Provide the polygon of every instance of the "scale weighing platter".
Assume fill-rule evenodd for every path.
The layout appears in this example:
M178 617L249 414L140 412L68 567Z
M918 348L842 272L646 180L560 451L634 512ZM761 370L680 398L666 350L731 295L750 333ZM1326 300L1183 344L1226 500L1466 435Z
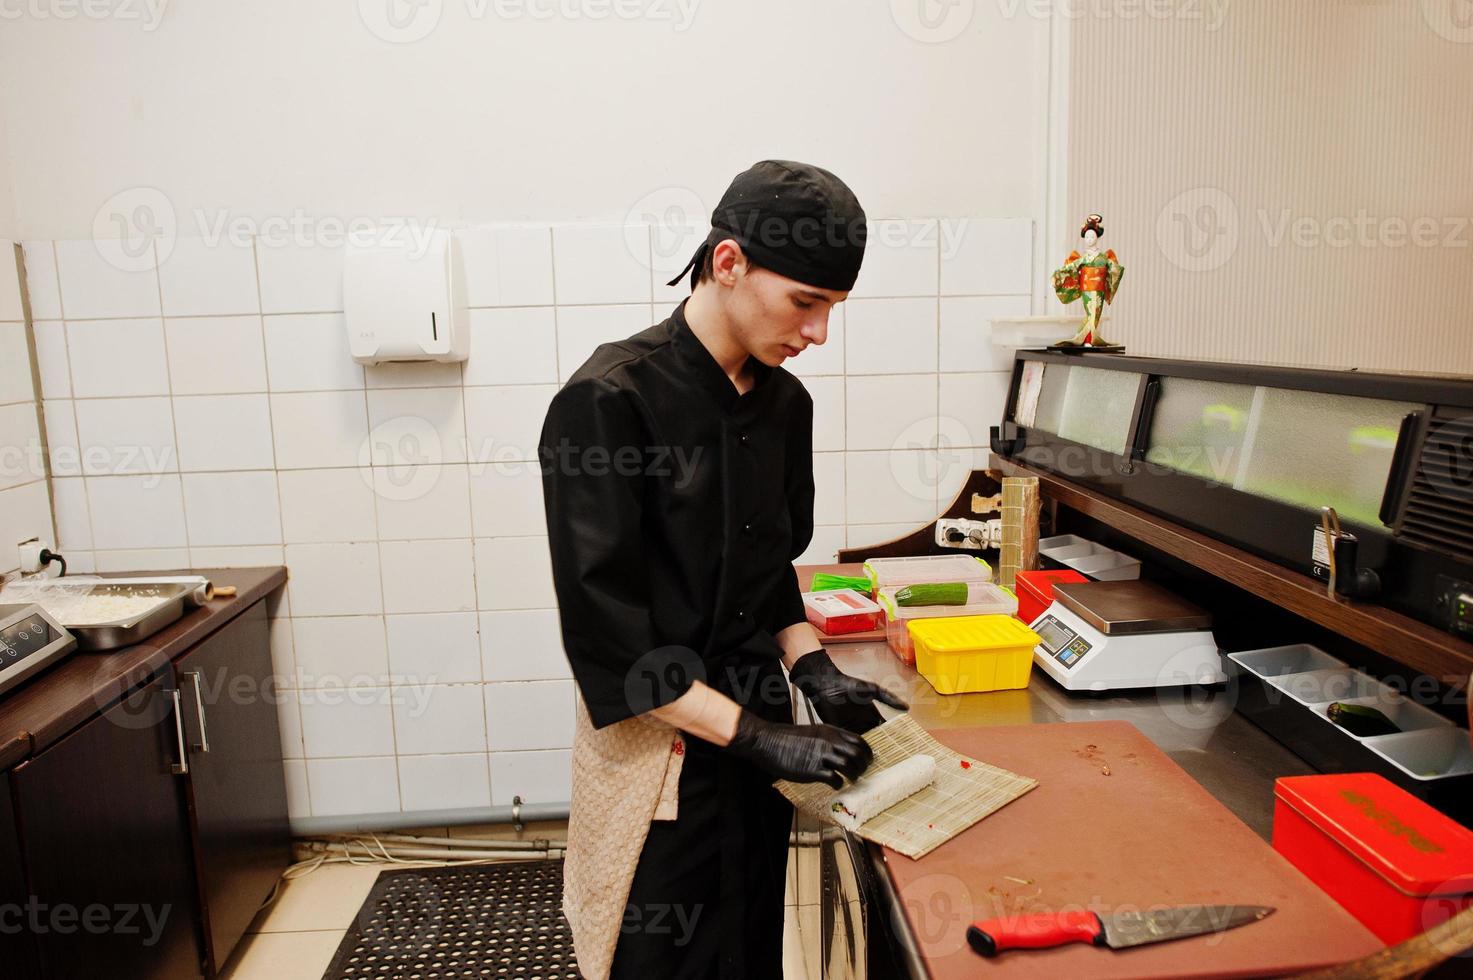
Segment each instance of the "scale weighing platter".
M1068 691L1086 691L1216 684L1227 680L1210 626L1210 614L1151 582L1134 580L1060 584L1054 588L1054 602L1030 625L1042 640L1034 650L1034 663Z

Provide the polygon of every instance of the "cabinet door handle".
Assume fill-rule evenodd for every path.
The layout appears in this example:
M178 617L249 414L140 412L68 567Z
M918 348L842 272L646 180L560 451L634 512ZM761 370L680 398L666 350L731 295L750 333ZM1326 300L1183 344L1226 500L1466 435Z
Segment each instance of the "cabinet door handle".
M188 774L189 770L185 737L182 720L182 711L181 692L177 688L169 691L173 702L174 716L179 757L179 762L171 764L171 773L178 775Z
M192 678L193 683L199 728L201 738L199 746L192 746L204 754L210 752L207 731L205 711L202 699L202 672L198 670L190 670L183 673Z

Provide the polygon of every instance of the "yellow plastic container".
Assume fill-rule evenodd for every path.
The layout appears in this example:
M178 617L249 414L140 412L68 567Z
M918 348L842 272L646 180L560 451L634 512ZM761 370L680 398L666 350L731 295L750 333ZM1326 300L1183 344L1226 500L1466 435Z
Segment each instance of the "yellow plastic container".
M1019 689L1027 686L1032 668L1034 647L1040 642L1039 636L1014 617L1005 615L983 615L964 617L911 620L906 624L915 647L917 669L940 694L949 694Z

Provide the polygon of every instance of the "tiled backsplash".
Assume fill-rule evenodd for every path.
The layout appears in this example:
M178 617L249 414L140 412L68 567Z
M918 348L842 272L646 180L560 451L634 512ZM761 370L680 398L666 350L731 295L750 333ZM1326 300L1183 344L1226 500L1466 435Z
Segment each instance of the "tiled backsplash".
M693 248L639 250L651 230L609 225L480 228L462 231L472 335L468 362L360 367L349 358L342 312L341 253L337 249L175 241L165 262L134 272L108 264L92 241L27 242L25 248L61 548L76 571L279 563L289 565L291 584L273 627L276 663L289 694L280 711L293 815L300 818L468 807L568 799L572 685L559 641L534 451L550 397L599 342L625 337L663 318L689 287L664 286ZM891 235L873 235L860 283L832 318L829 342L788 364L815 397L816 534L805 560L830 560L838 547L882 541L931 519L985 455L987 427L1001 412L1011 357L986 341L991 315L1028 312L1033 260L1030 220L951 220L947 237L931 222L888 222ZM0 321L6 351L25 338L22 325ZM13 493L44 494L44 482L0 491L0 514Z
M9 574L19 568L18 542L35 536L54 541L50 500L47 491L45 464L40 451L40 421L32 368L31 342L27 332L19 262L14 243L0 239L0 573Z

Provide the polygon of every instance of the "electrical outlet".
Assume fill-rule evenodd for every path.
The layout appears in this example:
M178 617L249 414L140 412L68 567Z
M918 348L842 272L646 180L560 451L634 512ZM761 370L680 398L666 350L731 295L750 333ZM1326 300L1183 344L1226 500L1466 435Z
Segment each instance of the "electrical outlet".
M991 525L1000 523L996 521L979 521L943 518L936 521L935 541L938 546L948 548L979 551L995 546Z
M41 552L50 546L38 538L33 538L19 544L19 570L24 574L32 574L43 570L44 564L41 559Z

